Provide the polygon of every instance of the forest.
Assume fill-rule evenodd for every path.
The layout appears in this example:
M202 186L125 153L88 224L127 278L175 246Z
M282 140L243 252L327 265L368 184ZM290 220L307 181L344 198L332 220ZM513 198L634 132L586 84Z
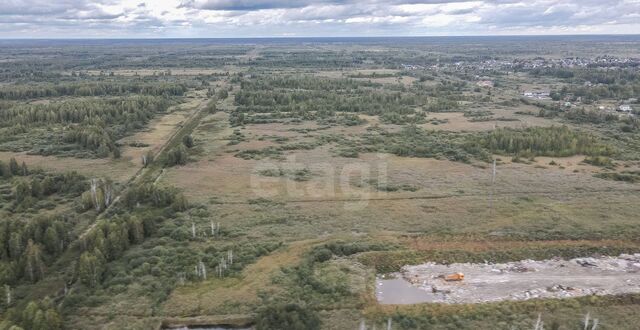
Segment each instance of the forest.
M89 151L94 157L120 157L116 141L130 133L141 128L155 116L166 111L175 102L170 99L160 96L134 96L109 99L79 99L43 104L18 104L4 109L0 114L2 121L0 128L0 149L16 151L28 151L46 155L66 153L75 150L67 148L64 144L70 144L76 149ZM48 142L46 147L29 138L34 135L38 137L45 126Z

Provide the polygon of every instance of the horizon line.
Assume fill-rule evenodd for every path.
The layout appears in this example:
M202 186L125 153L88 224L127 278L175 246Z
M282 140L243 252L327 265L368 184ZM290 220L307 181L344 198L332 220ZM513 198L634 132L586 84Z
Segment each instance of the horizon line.
M182 40L195 40L200 39L204 40L211 39L303 39L307 38L326 39L347 39L360 38L364 39L385 38L446 38L469 37L569 37L574 36L578 37L591 36L640 36L640 33L625 33L621 34L613 33L592 33L590 34L501 34L493 35L489 34L485 35L397 35L365 36L245 36L223 37L44 37L0 37L0 40Z

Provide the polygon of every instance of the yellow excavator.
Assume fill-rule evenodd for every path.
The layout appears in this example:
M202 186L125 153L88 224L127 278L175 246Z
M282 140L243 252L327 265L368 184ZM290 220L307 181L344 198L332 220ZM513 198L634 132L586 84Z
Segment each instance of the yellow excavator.
M464 279L464 274L462 273L455 273L453 274L445 275L444 278L445 281L453 282L454 281L463 281Z

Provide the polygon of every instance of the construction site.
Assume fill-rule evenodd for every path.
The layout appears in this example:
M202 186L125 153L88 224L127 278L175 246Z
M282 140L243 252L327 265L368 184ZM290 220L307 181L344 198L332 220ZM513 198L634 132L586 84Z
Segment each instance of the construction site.
M604 256L600 257L578 258L569 260L553 259L540 261L528 260L498 264L486 263L482 264L460 263L447 265L432 263L403 267L399 273L391 274L377 279L376 295L379 302L385 304L446 303L450 304L479 303L511 300L516 301L540 298L568 298L592 295L615 295L631 293L640 293L640 254L624 255L616 257Z

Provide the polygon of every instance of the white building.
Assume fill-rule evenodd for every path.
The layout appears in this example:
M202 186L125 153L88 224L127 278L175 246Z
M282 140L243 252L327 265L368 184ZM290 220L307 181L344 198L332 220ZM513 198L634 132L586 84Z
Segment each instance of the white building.
M490 80L482 80L475 83L480 87L486 87L490 88L494 87L494 82Z
M549 98L550 96L550 92L548 91L525 91L523 94L525 97L541 99Z
M620 105L618 109L618 111L623 112L629 112L633 111L633 109L630 105L626 105L626 104L624 105Z

